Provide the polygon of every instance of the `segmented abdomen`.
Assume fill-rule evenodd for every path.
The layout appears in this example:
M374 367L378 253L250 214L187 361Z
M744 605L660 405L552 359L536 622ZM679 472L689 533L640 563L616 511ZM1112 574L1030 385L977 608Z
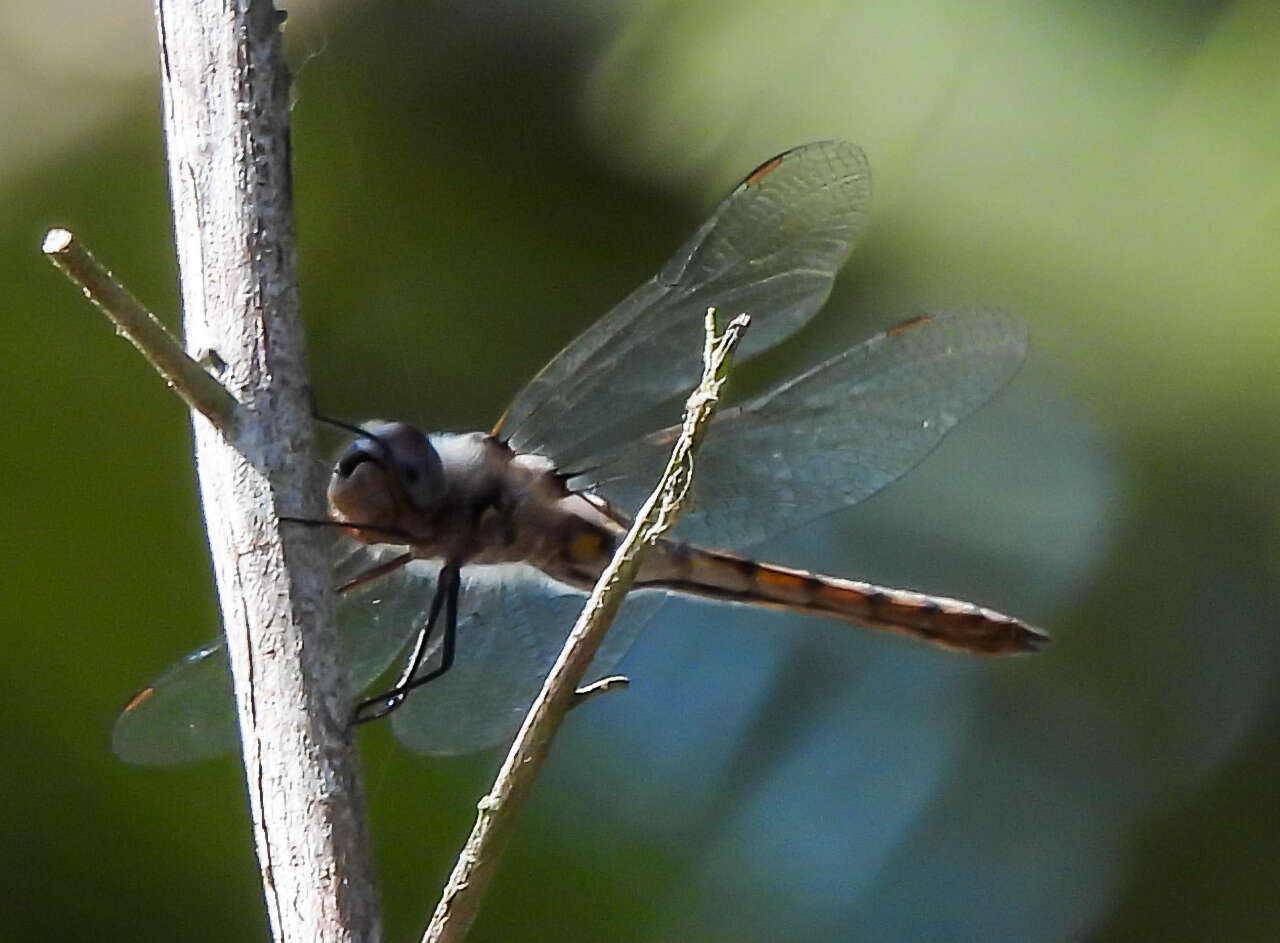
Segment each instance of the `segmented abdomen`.
M906 633L947 648L992 655L1041 650L1049 641L1047 636L1019 619L965 601L892 588L768 564L729 554L665 540L656 551L654 563L646 565L637 583L704 597L834 617L873 628Z

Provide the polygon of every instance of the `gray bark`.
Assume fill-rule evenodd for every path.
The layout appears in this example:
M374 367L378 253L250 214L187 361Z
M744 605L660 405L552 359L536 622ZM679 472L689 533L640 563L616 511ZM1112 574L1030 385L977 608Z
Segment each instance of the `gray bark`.
M277 513L323 517L311 460L313 431L299 319L289 161L288 76L280 48L278 15L268 1L158 0L164 120L187 349L200 361L217 365L216 376L242 405L229 438L202 415L193 413L199 481L234 682L250 808L272 935L278 940L316 941L376 940L381 938L360 789L346 725L348 703L343 687L328 586L330 566L318 532L277 521Z

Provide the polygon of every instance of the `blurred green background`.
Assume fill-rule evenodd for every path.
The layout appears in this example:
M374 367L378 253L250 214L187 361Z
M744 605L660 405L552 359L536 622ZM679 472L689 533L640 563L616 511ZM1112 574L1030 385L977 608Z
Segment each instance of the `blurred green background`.
M978 599L1049 628L1058 643L1039 656L992 664L804 619L690 607L667 611L623 664L634 685L571 717L477 923L474 940L1271 940L1278 939L1280 570L1280 7L1268 0L1228 3L1068 0L508 3L310 3L293 6L285 35L295 72L294 151L303 298L316 393L325 411L353 418L390 414L441 429L485 428L541 362L657 267L722 193L766 156L805 140L845 136L868 150L877 187L873 222L824 316L743 381L747 387L923 309L976 303L1016 309L1031 327L1032 352L1019 378L906 480L873 500L764 549L784 562ZM133 689L218 629L182 408L37 251L46 227L70 226L150 305L177 324L151 13L146 5L6 2L0 5L0 242L5 464L3 835L5 939L262 939L266 933L238 766L231 759L162 772L127 768L109 754L108 726ZM426 918L499 756L424 761L375 728L360 732L389 940L412 939Z

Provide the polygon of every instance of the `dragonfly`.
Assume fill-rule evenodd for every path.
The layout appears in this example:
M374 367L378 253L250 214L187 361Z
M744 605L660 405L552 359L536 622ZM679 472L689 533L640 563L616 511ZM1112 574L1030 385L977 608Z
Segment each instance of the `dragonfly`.
M522 389L490 432L428 433L403 421L364 423L332 468L328 489L329 517L344 534L335 569L339 627L349 689L362 693L403 659L396 685L356 703L356 721L388 715L397 739L427 756L466 753L509 742L553 663L584 600L664 466L677 428L666 424L700 374L705 310L749 313L752 322L736 353L739 360L757 355L796 333L824 306L839 270L868 221L871 189L868 161L860 148L846 141L824 141L796 147L766 161L746 176L658 272L561 351ZM1020 319L997 309L931 311L877 334L716 415L696 460L689 507L674 533L655 546L591 667L596 676L610 671L669 597L686 597L808 614L899 633L962 652L999 655L1039 650L1048 637L1020 619L968 602L764 563L734 553L866 499L918 464L956 424L1000 390L1019 369L1028 344ZM193 652L134 697L115 723L112 748L125 762L173 764L233 750L237 736L225 650L218 641Z

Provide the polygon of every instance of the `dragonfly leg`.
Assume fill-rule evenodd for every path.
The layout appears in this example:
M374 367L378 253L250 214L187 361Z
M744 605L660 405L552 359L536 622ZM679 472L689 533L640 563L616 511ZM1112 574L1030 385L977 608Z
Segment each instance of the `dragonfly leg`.
M412 672L406 672L397 687L402 701L405 694L424 685L447 672L453 664L455 650L458 606L460 591L460 570L455 564L443 568L441 579L446 581L444 634L442 640L440 663L432 670L418 677L412 677Z
M413 558L412 552L407 552L393 559L364 570L335 588L335 593L342 594L396 570L410 562Z
M390 690L359 702L354 709L352 724L361 724L387 716L402 704L410 691L423 685L446 672L453 664L456 637L458 602L460 587L460 567L451 564L442 568L436 590L426 620L417 634L413 648L395 685ZM415 677L425 657L432 630L443 606L445 610L441 657L439 665L420 677Z

